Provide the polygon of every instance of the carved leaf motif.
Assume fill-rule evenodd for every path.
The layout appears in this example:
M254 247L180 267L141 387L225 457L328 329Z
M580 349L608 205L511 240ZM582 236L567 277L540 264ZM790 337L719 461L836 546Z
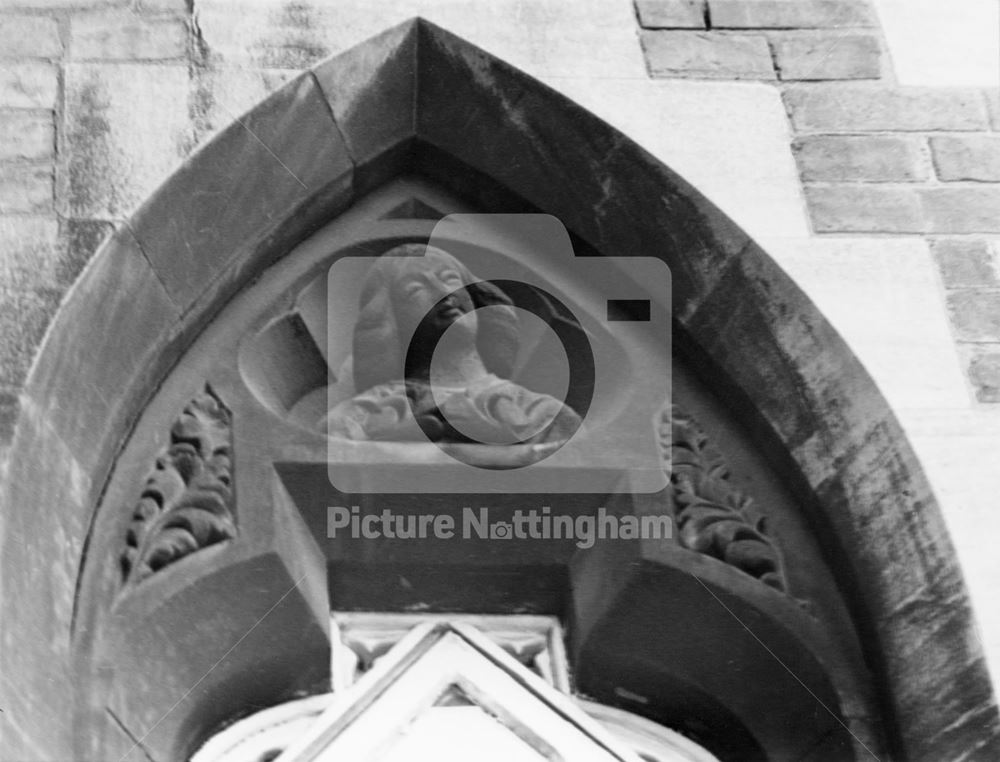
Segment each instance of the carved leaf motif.
M671 417L662 416L658 433L662 451L671 455L671 486L676 506L676 520L679 542L684 547L719 559L757 578L766 584L784 592L787 586L779 552L765 532L764 519L753 522L749 517L752 500L730 485L728 467L724 459L695 421L673 405Z
M232 504L231 413L208 386L188 404L171 428L170 443L158 456L134 511L121 558L123 576L126 581L138 582L179 559L208 546L235 537L236 530Z

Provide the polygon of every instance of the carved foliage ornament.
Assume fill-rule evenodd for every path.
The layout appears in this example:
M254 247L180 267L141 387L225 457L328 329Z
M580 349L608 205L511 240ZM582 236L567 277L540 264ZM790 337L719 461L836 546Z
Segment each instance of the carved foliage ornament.
M659 433L661 447L671 454L671 487L676 507L675 518L679 543L684 547L719 559L757 578L764 583L783 592L787 589L779 552L765 532L763 516L754 521L750 518L751 499L730 485L728 467L724 459L695 421L673 406L671 419L662 417Z
M177 560L208 546L235 537L236 531L232 500L232 452L231 413L207 385L204 391L188 403L171 428L169 445L159 454L134 511L121 560L124 581L138 582Z

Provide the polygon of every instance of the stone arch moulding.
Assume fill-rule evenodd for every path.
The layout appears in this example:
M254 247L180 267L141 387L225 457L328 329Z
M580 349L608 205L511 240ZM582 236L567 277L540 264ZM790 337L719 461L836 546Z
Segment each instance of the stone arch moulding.
M46 336L26 385L10 461L3 529L4 628L2 661L5 746L18 759L101 759L93 750L115 747L107 737L129 733L76 685L84 677L94 685L111 679L88 661L87 595L88 531L119 453L144 407L180 357L230 299L300 242L369 192L402 173L417 173L488 210L548 212L570 229L578 253L654 255L669 263L674 283L675 344L727 399L744 425L756 436L808 508L850 600L878 684L890 748L902 759L941 759L1000 749L996 708L976 639L965 589L941 516L919 465L888 406L854 356L810 302L759 248L694 189L624 136L540 83L433 25L417 20L388 31L296 78L194 154L101 249L70 293ZM87 736L88 750L75 745L74 737Z

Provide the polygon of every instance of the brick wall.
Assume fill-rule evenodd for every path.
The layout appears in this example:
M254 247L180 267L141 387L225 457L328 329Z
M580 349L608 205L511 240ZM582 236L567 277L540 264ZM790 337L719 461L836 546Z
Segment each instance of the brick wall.
M929 240L940 270L955 339L976 398L983 403L1000 402L1000 103L996 92L972 89L906 87L896 86L874 11L867 0L635 0L641 38L650 76L765 81L781 89L794 138L792 146L799 168L813 231L817 234L923 236Z

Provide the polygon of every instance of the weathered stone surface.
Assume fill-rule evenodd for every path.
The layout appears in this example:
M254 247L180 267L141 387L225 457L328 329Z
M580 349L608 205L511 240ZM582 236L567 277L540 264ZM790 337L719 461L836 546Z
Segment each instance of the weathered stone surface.
M942 188L938 187L919 190L927 219L929 232L946 233L1000 233L1000 185L980 187Z
M924 240L918 236L812 236L773 243L767 251L804 291L871 374L893 410L920 410L964 407L968 401L967 383L954 352L954 337L943 307L939 270Z
M1000 135L977 135L973 136L936 136L931 138L930 144L938 177L946 181L970 180L975 181L1000 181Z
M967 600L953 589L959 574L940 515L916 461L864 373L821 320L806 319L802 304L792 307L793 290L780 287L774 273L763 273L748 253L738 261L742 271L720 282L714 310L706 303L687 325L713 347L713 353L744 389L754 389L754 405L781 434L786 443L803 442L795 451L796 461L824 499L824 511L859 575L861 594L878 611L893 612L875 623L874 635L890 654L914 638L915 626L894 612L899 608L916 620L941 617L954 621L958 630L969 626ZM901 713L901 733L911 758L920 759L925 748L933 748L927 759L940 757L930 740L950 721L926 713ZM900 659L889 672L888 697L894 707L907 707L927 686L914 669L918 660ZM973 661L978 650L972 638L959 641L949 636L926 638L928 656L952 654L956 660ZM968 705L979 702L979 694L949 681L940 699ZM767 289L767 307L750 306L744 287ZM980 663L970 671L970 679L982 684L986 675Z
M57 206L62 215L69 217L121 218L163 180L184 154L188 143L188 74L185 65L116 64L70 64L65 71L65 124L57 168Z
M192 147L207 141L211 135L229 126L241 115L302 73L294 70L257 69L214 63L207 67L199 67L194 74L190 109L193 132L190 142Z
M51 10L71 8L78 10L99 9L118 4L118 0L10 0L9 5L19 8L35 10Z
M72 231L79 226L89 227L103 226L107 223L87 221L57 221L55 217L19 215L0 217L0 281L9 289L56 295L71 285L93 251L93 245L83 254L75 241L77 235Z
M4 756L21 748L26 756L7 758L66 760L79 758L72 752L71 735L74 689L70 675L69 634L77 572L88 517L79 493L89 487L88 480L57 435L46 426L42 413L24 398L13 443L9 479L3 486L4 511L3 546L0 560L4 581L4 622L0 663L5 679L0 691L7 724L19 728L16 734L4 732ZM59 504L58 513L33 507Z
M947 304L952 317L952 322L958 339L962 341L979 342L1000 342L1000 291L964 289L947 293Z
M901 433L892 420L870 429L856 448L838 459L836 474L815 489L828 506L840 504L844 512L828 513L841 537L853 537L844 543L857 566L865 593L879 614L872 627L884 655L884 677L894 687L889 699L901 727L897 741L908 759L939 759L954 755L955 750L988 747L992 757L997 746L996 706L991 706L989 682L976 639L960 632L970 633L972 614L948 533L925 478L913 469L917 463L911 450L900 441ZM956 678L941 680L942 673ZM865 506L861 511L847 506Z
M925 226L922 216L919 198L914 190L907 188L853 185L806 186L805 192L814 227L817 232L921 232Z
M122 228L106 245L62 309L46 340L25 391L46 418L46 426L56 433L83 469L89 473L97 464L110 457L108 437L117 431L136 394L143 394L175 356L169 343L180 311L172 304L129 231Z
M406 150L406 142L415 135L416 115L412 106L416 99L417 31L412 25L401 25L368 41L351 53L350 57L339 56L316 68L315 75L320 87L329 102L340 133L355 165L355 188L359 193L384 181L382 165L391 160L393 151L401 146ZM362 75L361 68L368 70L368 75Z
M977 401L985 403L1000 403L1000 343L968 346L966 359L969 377L975 391Z
M18 387L23 383L37 347L58 303L59 294L52 289L44 291L6 293L0 300L0 384L11 388Z
M446 28L508 62L537 76L568 77L636 77L644 74L641 52L636 42L634 8L629 0L575 0L569 3L556 0L497 0L487 3L445 2L438 0L400 0L375 4L368 0L340 0L336 3L244 3L231 0L198 0L199 22L203 41L213 57L227 63L272 68L301 68L346 50L416 16Z
M114 232L113 224L104 221L92 220L68 219L61 222L60 230L62 251L57 270L58 282L68 285L73 282L104 240Z
M793 148L803 180L822 182L843 182L858 181L881 182L905 182L926 180L930 174L918 139L901 136L832 136L824 135L799 138L794 141Z
M4 57L17 58L54 58L61 54L62 48L56 19L39 16L27 16L5 15L0 23L0 48Z
M185 14L190 12L189 0L136 0L140 9L146 12L162 12L166 13L171 12L181 14Z
M0 447L6 448L12 439L17 418L20 409L17 394L9 391L0 391Z
M979 287L1000 287L1000 253L998 253L996 241L978 239L958 238L937 240L933 243L932 248L945 284L946 288Z
M29 160L44 160L51 159L54 153L55 134L52 114L40 114L36 112L14 111L0 112L0 159Z
M20 212L35 213L43 213L51 211L53 207L53 185L52 168L47 165L9 165L4 167L0 176L0 213Z
M128 9L111 13L73 15L70 20L69 53L71 58L79 60L105 59L110 60L150 60L180 58L186 54L188 33L185 23L178 19L162 19L140 16Z
M131 222L137 238L172 298L186 309L208 287L217 281L230 263L236 262L241 273L256 266L255 256L265 252L277 257L284 225L307 226L318 213L327 218L349 199L352 165L332 118L329 107L313 77L307 74L283 88L215 137L197 153L198 161L185 164L138 211Z
M981 130L988 126L985 106L978 91L937 88L899 87L845 83L801 84L786 91L784 97L794 128L801 132Z
M57 273L59 259L58 224L54 217L19 216L0 216L0 280L7 289L23 291L51 287L58 282Z
M795 456L804 475L811 480L825 479L836 460L827 458L828 453L815 457L809 452L816 437L822 437L825 446L848 449L865 440L865 431L886 415L885 405L856 357L849 352L827 321L789 278L753 244L731 264L694 314L684 320L684 325L713 357L726 358L724 364L742 389L754 389L755 407L790 450L804 449ZM751 292L768 298L747 298ZM836 399L839 404L830 406L826 401Z
M840 711L841 696L836 696L817 659L805 653L803 631L790 612L762 611L762 601L731 589L705 564L684 566L667 552L635 562L623 573L609 563L574 581L573 589L598 584L622 584L614 598L604 593L607 609L589 612L585 606L578 607L597 622L587 629L574 622L573 632L584 632L578 637L580 654L573 660L574 676L584 694L612 703L616 694L633 697L652 707L661 700L656 687L663 679L672 684L665 693L682 706L690 707L687 685L698 685L698 690L723 699L730 712L742 719L738 722L724 719L711 710L704 713L706 724L691 722L680 711L674 725L696 735L720 759L750 759L747 750L764 748L761 758L799 760L837 724L832 715L807 717L797 696L802 689L795 676L817 689L816 698ZM780 673L760 659L760 644L739 622L759 622L762 641L769 643L770 655L790 667ZM721 646L732 659L734 670L700 670L700 666L714 659ZM687 622L693 632L712 633L711 640L672 629L668 623L674 616ZM712 597L733 602L733 606L705 605ZM634 638L639 631L664 633L662 637ZM665 589L673 590L669 607L661 603ZM840 737L848 736L841 726Z
M519 195L521 202L502 197L483 200L506 212L546 209L584 242L604 251L656 257L666 261L671 269L675 312L682 313L718 278L723 264L746 247L749 238L690 185L635 144L608 128L607 124L533 80L441 30L427 25L420 27L418 55L420 59L417 113L417 138L441 153L430 153L421 167L457 191L467 192L460 184L473 168ZM440 172L449 156L457 160L454 171ZM500 96L509 91L520 94L515 100ZM648 224L634 225L635 218L644 219ZM477 190L471 181L467 190Z
M940 558L943 551L934 549L935 539L931 534L926 540L914 543L910 552L930 554L930 563L911 562L912 567L924 567L929 584L916 595L903 598L892 613L894 636L886 646L888 674L906 674L908 664L919 663L923 668L899 693L895 714L936 732L910 733L900 740L909 750L908 759L946 759L954 756L957 750L969 750L968 759L993 759L1000 753L1000 735L997 730L997 711L984 661L978 647L978 638L970 635L976 628L968 598L963 588L957 568L950 569L949 579L934 567L946 568L947 562ZM943 576L952 587L951 592L939 581ZM928 602L923 608L915 605L917 599Z
M61 757L65 759L65 758L69 758L67 757ZM59 475L62 476L62 474Z
M991 89L984 92L990 118L992 129L996 131L1000 131L1000 93L995 89Z
M57 94L57 68L46 63L21 63L1 62L0 67L0 100L7 108L54 108Z
M641 38L650 74L655 77L684 77L718 79L747 79L770 80L776 78L767 41L763 36L680 31L642 31Z
M875 25L875 18L870 4L864 0L709 0L712 28L790 28L835 27L862 27Z
M772 35L771 39L778 75L781 80L832 80L877 79L882 75L882 51L878 37L871 34L840 34L831 33L819 35Z
M350 9L342 5L335 11L315 3L247 5L229 0L209 0L199 5L199 41L211 55L221 63L249 65L254 68L301 70L315 64L346 46L338 47L339 40L354 31L353 25L345 23L350 14ZM359 42L367 35L363 34L355 42Z
M198 575L188 575L187 582L160 609L152 611L133 599L125 609L131 614L117 629L115 642L105 643L103 656L117 668L106 701L133 737L143 738L143 751L154 759L189 759L199 743L229 719L274 702L276 697L301 694L329 679L329 609L314 605L326 595L322 567L292 576L292 571L303 562L271 551L239 562L232 559ZM200 626L185 626L185 622L198 622ZM239 595L230 594L235 588L244 591Z
M702 29L706 28L706 10L707 0L636 0L636 7L640 25L646 28L669 28Z
M631 138L712 200L732 221L772 249L775 241L809 236L809 225L802 202L801 180L789 147L787 116L777 89L763 83L643 79L562 80L554 84L561 92Z

